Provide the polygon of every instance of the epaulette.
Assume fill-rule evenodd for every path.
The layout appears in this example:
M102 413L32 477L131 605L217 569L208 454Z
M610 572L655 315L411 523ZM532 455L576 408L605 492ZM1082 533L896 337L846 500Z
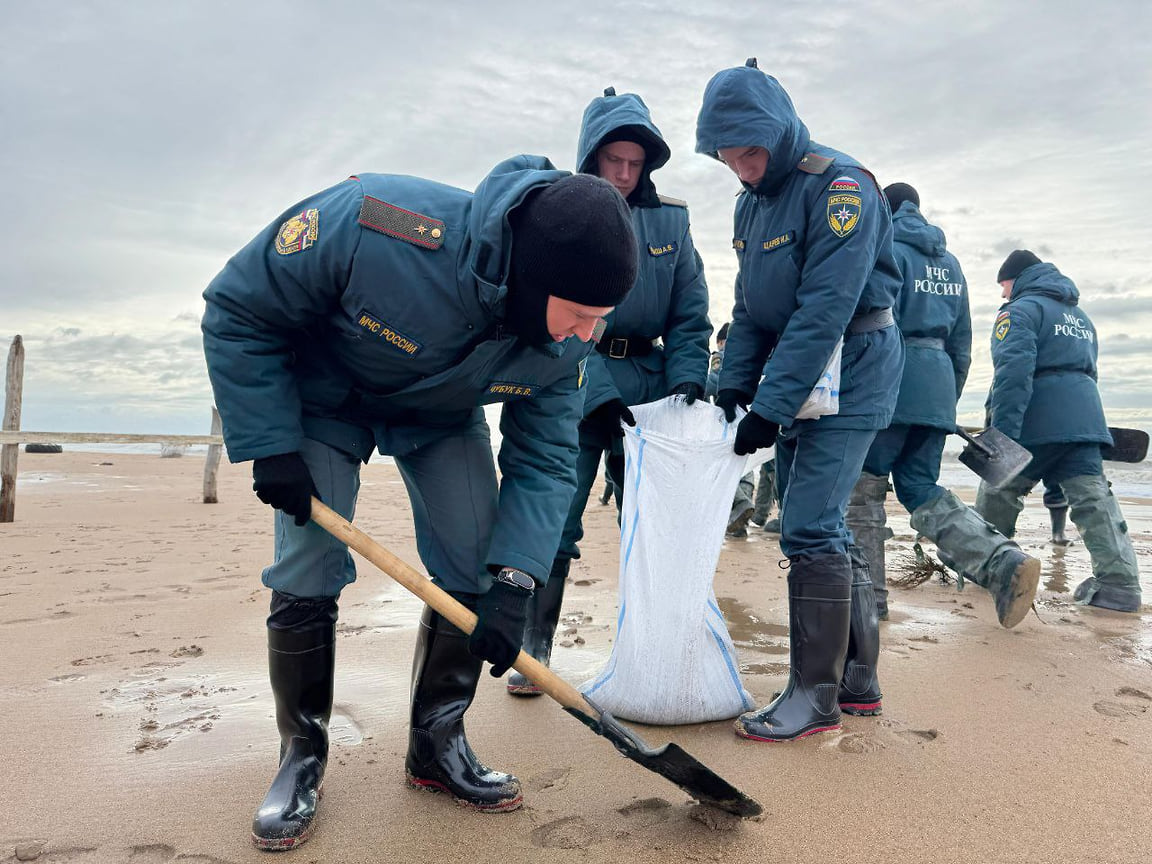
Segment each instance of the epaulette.
M687 208L687 201L662 194L658 194L658 198L661 204L665 206L673 206Z
M363 199L358 221L361 226L427 249L436 250L442 247L445 239L445 223L440 220L402 208L384 201L365 195Z
M833 162L834 158L820 155L813 153L807 153L800 161L797 165L797 169L806 173L817 175L824 173Z

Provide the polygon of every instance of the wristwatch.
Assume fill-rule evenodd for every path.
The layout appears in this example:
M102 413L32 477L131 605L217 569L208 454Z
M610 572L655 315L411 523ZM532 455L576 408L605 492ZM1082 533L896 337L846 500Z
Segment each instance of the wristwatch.
M503 567L494 578L495 581L501 582L529 592L533 592L536 585L535 580L528 574L515 568Z

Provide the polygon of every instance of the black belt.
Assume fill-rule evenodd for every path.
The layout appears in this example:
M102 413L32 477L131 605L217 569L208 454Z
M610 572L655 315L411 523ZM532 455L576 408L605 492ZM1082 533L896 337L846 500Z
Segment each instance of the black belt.
M940 350L945 350L945 340L940 338L930 337L905 337L904 341L906 347L917 347L930 348Z
M628 357L643 357L652 353L657 349L654 340L637 337L625 337L603 339L596 344L596 350L600 353L614 359L622 359Z
M846 331L846 335L856 335L881 330L893 325L895 321L891 307L880 308L854 317L850 321Z

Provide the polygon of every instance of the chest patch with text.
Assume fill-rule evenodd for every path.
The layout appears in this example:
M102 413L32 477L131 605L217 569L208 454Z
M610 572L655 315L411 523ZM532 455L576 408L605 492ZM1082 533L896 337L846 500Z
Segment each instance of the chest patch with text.
M401 333L363 308L357 317L357 325L384 341L394 348L410 356L418 354L423 347L421 343Z
M678 243L674 241L661 245L649 245L648 250L651 257L658 257L677 252Z
M487 393L510 398L515 397L529 397L534 394L535 388L531 385L522 384L513 382L492 382L487 389Z
M771 252L783 247L790 245L795 241L795 231L788 231L788 232L768 240L762 242L762 252Z

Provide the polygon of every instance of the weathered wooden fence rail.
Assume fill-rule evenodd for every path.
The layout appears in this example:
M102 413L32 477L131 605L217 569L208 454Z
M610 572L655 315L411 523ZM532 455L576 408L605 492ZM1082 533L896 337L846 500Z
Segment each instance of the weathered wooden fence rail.
M116 433L92 433L25 431L20 429L24 351L21 335L16 335L9 352L5 384L5 401L2 427L0 431L0 523L14 521L17 468L19 444L31 442L48 444L103 443L138 444L145 443L180 445L208 445L203 482L203 503L217 503L217 473L223 445L221 420L215 407L212 408L211 431L209 435L183 435Z

